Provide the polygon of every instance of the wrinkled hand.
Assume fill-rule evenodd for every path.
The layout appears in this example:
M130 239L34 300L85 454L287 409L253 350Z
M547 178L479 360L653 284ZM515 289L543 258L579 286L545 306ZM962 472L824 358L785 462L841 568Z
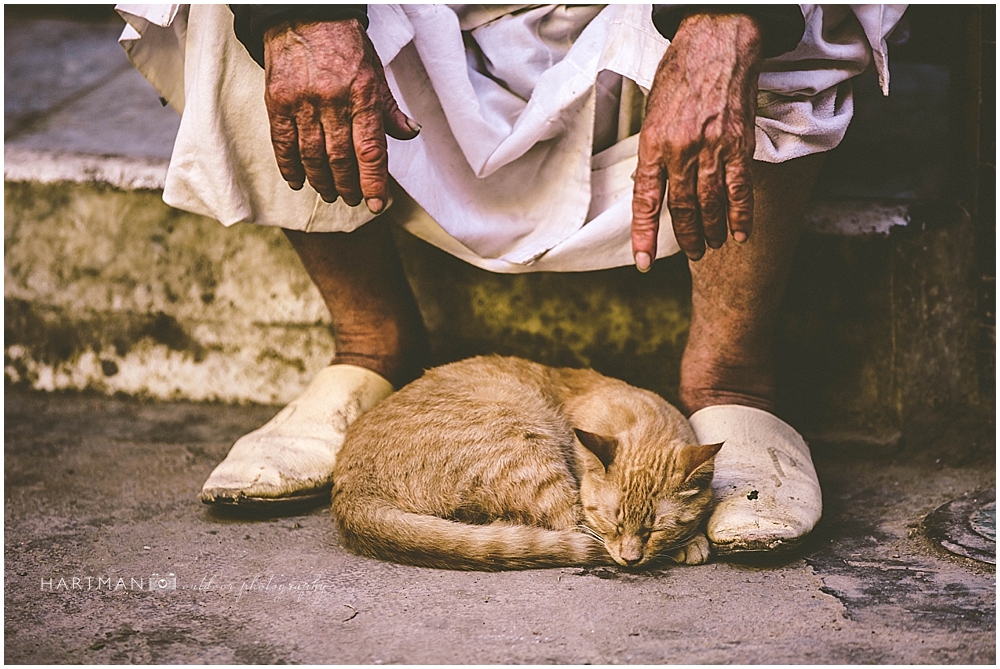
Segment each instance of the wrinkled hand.
M692 261L703 257L706 245L719 249L727 239L727 221L735 241L744 242L752 232L753 194L750 166L755 145L754 122L760 55L760 29L752 18L736 14L694 14L684 19L663 58L652 83L640 137L633 197L632 240L634 258L639 269L647 272L656 256L656 241L665 189L676 238L681 249Z
M384 208L388 195L388 179L386 134L397 139L413 139L420 127L400 111L387 85L382 65L361 24L355 18L337 21L284 23L268 30L264 39L266 75L265 103L269 117L272 143L281 175L293 190L301 190L306 179L326 202L335 202L339 195L349 206L357 206L364 198L373 214Z

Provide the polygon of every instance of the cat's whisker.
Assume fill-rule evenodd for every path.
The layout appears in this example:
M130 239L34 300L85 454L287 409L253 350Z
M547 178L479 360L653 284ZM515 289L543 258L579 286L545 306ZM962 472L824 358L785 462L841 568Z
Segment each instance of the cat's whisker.
M590 527L585 525L577 525L577 529L598 541L602 545L606 543L604 538Z

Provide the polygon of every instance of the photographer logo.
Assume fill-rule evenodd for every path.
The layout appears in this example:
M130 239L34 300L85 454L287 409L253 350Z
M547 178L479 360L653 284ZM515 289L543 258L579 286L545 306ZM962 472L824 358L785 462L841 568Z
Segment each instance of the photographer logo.
M97 591L114 592L118 591L137 592L173 591L177 589L177 576L171 572L163 576L156 572L147 577L129 577L81 576L40 578L40 589L44 592Z
M153 573L149 579L149 590L177 590L177 579L174 573L170 573L163 577L156 573Z

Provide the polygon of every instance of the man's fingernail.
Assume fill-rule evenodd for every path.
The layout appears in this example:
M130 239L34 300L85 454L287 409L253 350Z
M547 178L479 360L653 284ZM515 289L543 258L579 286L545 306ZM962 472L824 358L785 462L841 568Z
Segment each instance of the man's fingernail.
M634 170L630 175L630 180L635 181L637 170Z
M747 234L742 231L737 231L733 233L733 238L735 242L743 244L747 239Z
M639 271L644 273L649 271L651 267L651 259L650 254L644 252L640 252L635 255L635 260L636 266Z
M376 214L380 213L384 207L384 201L379 198L370 198L365 201L371 213Z
M422 127L422 126L412 119L407 118L407 124L411 130L415 133L419 133Z
M297 191L302 189L304 185L303 183L299 182L289 182L289 187L293 190Z

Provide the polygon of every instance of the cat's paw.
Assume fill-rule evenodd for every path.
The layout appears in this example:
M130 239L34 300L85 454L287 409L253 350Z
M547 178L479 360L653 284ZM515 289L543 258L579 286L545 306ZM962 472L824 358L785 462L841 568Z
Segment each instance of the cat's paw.
M699 533L688 543L672 552L670 555L673 560L680 564L695 565L705 564L710 559L710 547L709 542L705 534Z

